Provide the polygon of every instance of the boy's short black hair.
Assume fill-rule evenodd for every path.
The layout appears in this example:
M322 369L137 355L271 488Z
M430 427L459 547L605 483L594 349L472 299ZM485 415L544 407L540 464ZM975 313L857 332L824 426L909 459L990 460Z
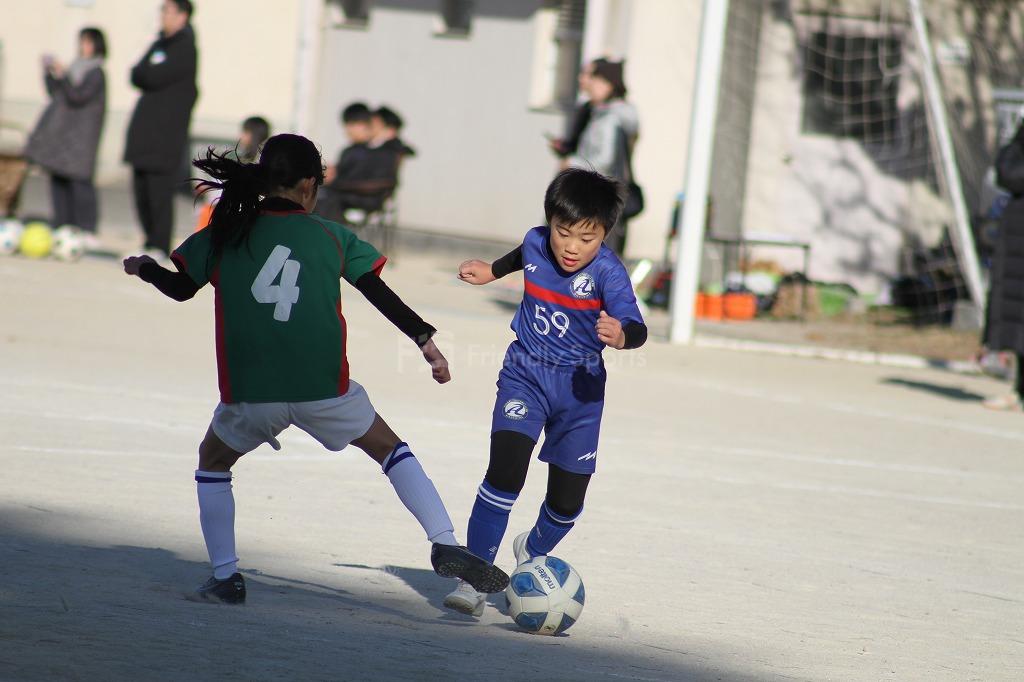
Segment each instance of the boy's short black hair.
M399 131L403 127L404 123L402 119L397 112L386 106L380 106L377 110L373 112L373 115L381 119L385 127Z
M189 0L171 0L177 7L179 12L186 14L190 19L194 11L193 3Z
M242 129L247 132L252 136L254 145L263 144L270 136L270 125L268 121L262 117L258 116L253 116L244 120L242 124Z
M368 122L371 118L371 111L365 103L361 102L354 102L345 107L342 111L341 116L342 122L346 124L360 122Z
M581 222L599 225L608 233L618 221L624 204L624 187L619 181L596 172L579 168L570 168L559 172L547 188L544 204L546 218L549 225L556 221L568 225L573 225Z

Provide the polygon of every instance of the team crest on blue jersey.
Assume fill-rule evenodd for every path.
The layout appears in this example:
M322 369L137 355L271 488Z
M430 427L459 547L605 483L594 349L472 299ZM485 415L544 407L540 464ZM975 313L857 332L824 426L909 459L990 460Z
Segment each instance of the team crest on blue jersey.
M528 415L528 409L524 401L517 399L511 399L505 403L503 410L504 416L509 419L516 420L522 420Z
M579 299L585 299L593 296L595 288L595 283L593 277L587 273L581 273L574 278L571 283L571 292L573 296Z

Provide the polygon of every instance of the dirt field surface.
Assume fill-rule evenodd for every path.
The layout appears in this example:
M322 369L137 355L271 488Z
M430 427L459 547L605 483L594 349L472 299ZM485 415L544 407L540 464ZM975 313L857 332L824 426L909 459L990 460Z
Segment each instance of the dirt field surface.
M587 586L584 616L564 637L544 638L518 632L495 600L479 621L445 611L441 603L451 585L430 571L427 542L372 461L352 449L330 455L299 431L283 435L284 451L256 450L235 467L238 549L250 594L245 607L194 604L182 596L209 575L194 496L195 449L216 403L211 291L180 305L120 273L116 261L90 258L74 265L0 257L0 680L1021 680L1024 668L1024 417L984 410L979 401L1006 386L982 377L670 346L657 338L637 353L607 353L610 378L598 469L580 524L555 552L578 568ZM461 536L485 467L490 409L511 313L491 292L457 283L452 275L462 253L445 259L405 253L386 277L422 315L440 328L456 380L435 386L415 349L345 284L353 376L365 386L382 416L410 443L446 500ZM545 487L544 468L535 463L498 557L511 569L510 538L532 524Z

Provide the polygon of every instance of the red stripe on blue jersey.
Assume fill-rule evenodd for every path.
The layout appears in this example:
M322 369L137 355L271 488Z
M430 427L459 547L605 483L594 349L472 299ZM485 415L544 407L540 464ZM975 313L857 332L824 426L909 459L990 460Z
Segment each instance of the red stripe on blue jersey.
M603 307L601 299L579 299L557 293L548 289L528 281L525 281L525 293L536 298L568 308L579 310L599 310Z

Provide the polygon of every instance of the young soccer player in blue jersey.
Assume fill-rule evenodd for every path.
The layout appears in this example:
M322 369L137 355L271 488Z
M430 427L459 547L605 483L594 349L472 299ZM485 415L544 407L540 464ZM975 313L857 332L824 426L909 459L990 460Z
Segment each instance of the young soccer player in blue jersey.
M510 511L524 485L532 453L542 430L546 437L538 458L549 466L546 496L533 529L514 538L513 549L517 563L550 553L581 515L586 491L596 465L606 377L602 356L603 348L634 349L646 342L647 332L625 267L603 241L623 210L623 187L616 181L594 172L576 168L562 171L548 187L544 201L547 225L531 229L520 246L492 264L473 259L460 265L459 279L475 285L487 284L514 271L524 270L524 297L511 325L517 337L508 349L497 383L498 391L492 418L490 461L476 497L468 527L468 549L493 562L507 526ZM447 607L478 617L483 612L485 596L463 581L444 601Z

